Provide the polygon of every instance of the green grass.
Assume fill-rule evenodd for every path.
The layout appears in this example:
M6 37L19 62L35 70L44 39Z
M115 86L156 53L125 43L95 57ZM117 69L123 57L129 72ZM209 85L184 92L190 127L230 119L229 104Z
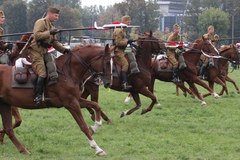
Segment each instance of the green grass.
M122 103L127 94L105 89L101 87L100 94L100 104L103 109L113 121L112 125L103 124L94 137L99 146L106 151L108 155L104 157L98 157L94 155L94 151L89 146L85 136L80 130L68 111L64 109L26 110L21 110L23 122L20 128L15 129L15 133L20 140L31 152L32 156L21 155L10 141L8 137L5 137L5 144L0 146L0 160L74 160L78 159L83 160L101 159L108 160L173 160L177 159L184 160L206 160L210 159L231 160L235 160L240 159L240 120L239 97L232 85L228 84L230 94L222 96L219 100L212 97L206 97L207 107L201 107L199 101L189 97L175 96L175 88L174 84L156 81L155 94L158 98L162 106L156 107L150 112L144 115L140 115L141 109L131 115L123 118L119 118L121 112L135 105L132 101L128 106ZM82 110L86 121L89 125L93 124L86 110ZM239 71L230 74L238 83L240 80ZM151 102L142 96L142 108L145 108ZM203 93L207 91L200 89ZM216 90L221 90L218 86Z

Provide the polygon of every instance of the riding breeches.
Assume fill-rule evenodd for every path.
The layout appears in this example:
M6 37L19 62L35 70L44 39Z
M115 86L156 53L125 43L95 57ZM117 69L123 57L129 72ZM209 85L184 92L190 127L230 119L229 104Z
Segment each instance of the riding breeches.
M47 77L45 64L44 61L44 54L42 54L38 52L31 48L27 49L29 50L29 55L32 61L32 67L34 72L40 77L45 78Z
M168 49L166 54L170 62L173 66L173 68L178 68L178 61L176 60L175 53L173 50Z
M121 70L127 72L128 70L129 65L127 60L126 60L124 51L115 51L115 57L114 57L117 63L119 63L121 66Z
M206 56L202 54L200 58L203 63L204 66L207 66L209 61L208 57L206 57Z

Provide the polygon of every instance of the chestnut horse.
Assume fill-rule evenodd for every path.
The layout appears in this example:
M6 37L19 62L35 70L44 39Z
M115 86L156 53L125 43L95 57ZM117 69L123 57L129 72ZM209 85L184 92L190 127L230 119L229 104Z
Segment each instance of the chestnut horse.
M64 55L57 59L56 62L59 73L59 77L58 82L54 85L47 87L45 91L45 94L50 100L40 105L36 105L33 100L34 94L33 89L17 88L11 88L12 66L0 65L0 87L1 85L0 94L0 113L2 117L3 130L8 136L12 142L21 153L30 154L30 153L20 142L16 137L12 125L12 119L11 106L21 106L21 108L30 109L40 109L52 107L59 108L64 106L72 115L76 121L83 133L86 135L90 145L95 150L97 155L104 155L106 154L97 144L93 139L91 133L84 120L80 108L80 102L85 102L97 107L96 113L96 117L100 117L100 107L96 103L88 101L80 97L80 91L79 84L81 84L85 75L91 73L92 75L92 67L89 66L99 65L95 72L103 72L103 68L106 68L109 63L110 57L110 50L107 44L107 47L92 46L80 47L73 50L71 54ZM97 125L100 123L99 121Z
M210 88L214 89L214 83L220 84L222 87L222 91L218 94L221 95L224 93L225 90L226 94L228 94L228 90L226 84L226 80L228 68L229 63L227 62L230 61L234 61L238 62L239 61L239 57L237 47L236 49L235 45L231 45L227 46L224 46L219 49L221 57L215 58L214 59L214 66L207 69L206 72L207 81L208 81ZM205 94L204 97L209 96L209 92L208 94Z
M27 42L31 35L32 34L25 34L27 35L23 35L19 41L17 41L13 48L12 52L10 56L10 63L14 65L16 60L20 57L22 57L26 58L28 54L25 52L21 55L19 55L19 53L24 46L26 44L23 42ZM95 114L94 114L98 108L95 108L98 106L94 105L90 104L91 103L86 103L86 101L79 101L82 109L82 107L86 107L92 115L91 117L95 122L95 119L99 122L101 118L99 117L95 118ZM15 121L13 125L13 128L19 127L21 125L22 121L21 115L18 108L14 106L12 106L12 116L14 117ZM103 111L101 109L101 115L104 120L107 121L108 124L111 124L111 121ZM4 132L0 130L0 143L3 143L5 132ZM96 132L97 127L91 126L90 128L92 132ZM86 82L89 83L91 83L91 80L90 80ZM94 102L99 102L95 100Z
M212 45L210 41L203 37L195 41L193 47L191 48L183 54L187 66L188 67L183 70L179 71L179 76L182 81L182 83L175 84L185 90L188 90L183 84L184 81L188 83L194 93L198 98L201 102L201 105L206 105L206 103L203 98L199 93L197 87L194 85L197 84L208 90L214 97L218 98L220 96L214 92L209 86L200 79L199 78L197 74L197 63L199 62L202 52L205 52L209 54L217 54L217 52L216 48ZM152 86L151 90L153 91L155 79L161 80L162 81L171 82L173 75L171 74L173 74L171 70L167 71L163 70L158 70L160 61L154 60L152 63L153 68L152 71L153 72L152 77Z
M214 87L214 83L220 84L222 86L222 90L220 91L219 95L222 95L224 92L225 90L226 94L228 94L228 90L226 85L226 81L233 83L233 84L239 94L240 92L240 91L236 84L228 75L228 69L229 65L228 61L232 62L237 61L235 62L239 62L239 56L238 51L235 45L231 44L233 45L230 45L224 46L219 49L220 53L220 58L219 56L214 59L215 66L211 67L212 68L207 68L206 74L207 80L209 84L209 87L213 89ZM191 96L193 94L190 87L190 90L187 89L187 90L181 88L185 96L188 92ZM204 93L203 97L209 96L211 94L209 93L205 94ZM178 88L175 89L178 91Z
M151 64L152 54L156 54L160 52L160 48L159 41L154 37L153 37L151 31L150 34L144 36L139 39L138 40L139 46L137 47L136 54L136 59L138 66L140 70L140 73L130 75L128 79L129 83L133 87L130 91L136 104L136 106L129 110L125 111L121 113L120 117L125 117L123 116L129 115L141 107L141 101L139 95L140 94L144 95L152 100L151 104L145 109L142 110L141 114L144 114L152 110L153 106L157 103L157 99L149 89L151 86ZM92 83L86 83L84 92L83 92L82 96L85 98L91 95L93 100L98 100L98 88L99 86ZM109 87L114 90L118 91L122 91L121 83L121 80L117 77L112 77L112 81L110 86Z

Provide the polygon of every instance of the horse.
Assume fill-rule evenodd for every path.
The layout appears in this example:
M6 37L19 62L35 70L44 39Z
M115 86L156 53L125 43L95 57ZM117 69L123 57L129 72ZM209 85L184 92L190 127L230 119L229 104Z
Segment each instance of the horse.
M131 93L136 104L136 106L128 110L122 112L120 116L121 118L127 115L129 115L141 107L141 101L139 95L140 94L141 94L151 99L151 104L146 108L142 110L141 114L144 114L152 110L153 106L157 103L157 99L154 95L149 89L151 86L151 64L152 54L156 54L160 52L161 49L159 43L158 39L152 36L152 32L151 32L147 35L145 35L141 37L137 40L138 44L137 48L136 49L136 59L138 66L140 70L140 73L134 74L129 75L128 82L128 83L132 85L132 89L129 91L123 91L121 85L121 80L117 77L112 76L111 78L112 80L109 86L105 87L109 87L114 90L122 92L129 92ZM84 99L90 95L96 99L98 99L98 85L88 85L86 82L86 86L87 90L85 89L82 95L83 95ZM115 66L117 65L116 63Z
M80 97L81 93L79 86L82 82L84 75L91 73L92 74L91 66L97 64L101 64L102 67L97 68L96 72L103 72L102 68L107 68L110 60L111 51L108 45L106 47L92 46L78 47L80 48L73 49L71 54L66 54L55 60L58 69L59 75L58 82L55 84L47 87L45 91L45 96L49 97L49 100L44 103L37 105L33 102L34 93L33 89L27 89L23 88L19 89L13 88L11 86L12 70L12 66L0 65L0 109L0 113L2 117L2 122L4 131L19 151L20 153L31 154L20 142L15 135L12 125L12 119L11 106L21 106L21 108L30 109L42 109L52 107L56 108L65 107L71 114L79 126L81 130L86 136L92 149L95 149L95 153L100 156L106 155L105 151L99 147L93 138L90 130L87 126L80 109L80 102L84 102L92 105L93 106L97 106L96 115L96 120L100 115L101 110L97 103L91 102L84 99ZM99 122L95 123L95 127L101 123Z
M20 57L22 57L27 58L28 52L27 54L27 50L21 55L19 55L19 53L22 49L31 36L31 34L26 34L22 36L21 36L20 40L17 41L14 46L12 52L10 56L9 56L11 64L13 64L14 65L16 60ZM18 108L16 106L12 106L12 116L14 117L15 121L13 125L13 128L19 127L21 125L22 121L21 115ZM91 117L94 122L96 120L95 115L96 110L97 110L95 105L92 105L84 101L80 101L81 108L85 107L88 109L92 116ZM101 110L101 117L109 124L113 123L112 122L105 113ZM0 143L3 143L5 132L1 131L0 132ZM90 128L93 133L96 132L97 127L96 129L94 126L91 126ZM93 83L92 80L94 77L92 78L85 83ZM90 100L98 103L98 101L93 98L93 100ZM100 121L100 117L97 117L97 120ZM83 96L82 96L83 98L85 97Z
M201 105L206 105L206 103L203 98L199 93L197 88L196 88L195 84L197 84L208 90L216 99L220 96L216 93L205 83L197 76L197 67L196 67L202 53L203 52L205 52L209 54L216 54L218 53L217 49L213 46L211 42L203 37L202 37L194 41L193 46L183 53L184 58L187 65L187 68L184 69L179 71L179 76L182 81L181 83L176 83L176 85L185 90L189 90L183 85L183 82L187 82L192 89L192 91L197 97L201 102ZM153 60L152 65L152 87L152 91L153 91L155 79L162 80L160 81L172 82L173 73L172 73L171 69L165 70L159 70L159 65L160 61L156 60ZM170 68L171 64L169 64L168 68Z
M229 65L228 61L232 62L234 61L238 62L239 60L239 56L237 48L232 44L233 45L224 46L219 49L220 53L220 57L214 58L214 64L216 64L212 67L209 67L206 71L206 75L210 88L214 89L214 83L220 84L222 86L222 90L220 91L219 95L223 95L224 91L225 91L228 96L228 90L226 85L226 81L228 69L228 65ZM204 97L209 96L209 93L208 93L204 95Z

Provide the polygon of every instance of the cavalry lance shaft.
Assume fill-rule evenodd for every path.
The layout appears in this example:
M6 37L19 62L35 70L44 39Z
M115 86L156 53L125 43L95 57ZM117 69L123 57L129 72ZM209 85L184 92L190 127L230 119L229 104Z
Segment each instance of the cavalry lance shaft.
M74 28L64 29L60 29L59 32L72 31L88 30L101 30L94 27L86 27L84 28ZM33 32L21 32L23 33L19 33L5 34L0 36L0 37L4 37L19 36L29 34L33 34ZM104 30L108 30L106 29L101 29Z

